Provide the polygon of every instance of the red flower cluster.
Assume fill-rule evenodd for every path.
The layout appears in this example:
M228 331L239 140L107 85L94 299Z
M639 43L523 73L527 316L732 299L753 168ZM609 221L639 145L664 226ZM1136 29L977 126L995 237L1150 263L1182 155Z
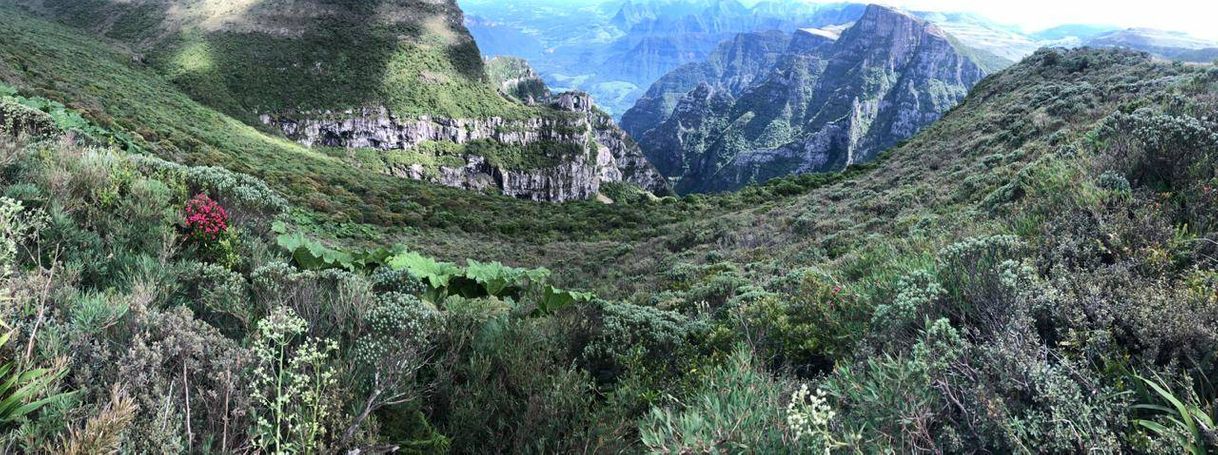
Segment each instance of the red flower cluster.
M204 194L198 194L187 203L185 210L185 223L192 237L205 240L213 240L217 238L228 229L228 214L224 208Z

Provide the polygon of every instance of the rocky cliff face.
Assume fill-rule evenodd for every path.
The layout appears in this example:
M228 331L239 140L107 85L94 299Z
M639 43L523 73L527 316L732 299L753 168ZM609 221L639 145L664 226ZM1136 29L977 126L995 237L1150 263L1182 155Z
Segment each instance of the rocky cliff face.
M953 39L934 25L893 9L871 5L854 25L838 34L823 30L801 30L783 40L769 38L767 50L777 43L786 43L779 55L754 59L746 73L712 72L717 77L698 85L674 101L671 113L664 113L665 102L675 84L660 88L631 112L623 121L636 134L646 155L665 175L678 180L678 192L716 192L795 173L832 171L874 159L881 151L916 133L954 106L986 72L953 44Z
M792 35L776 31L754 33L741 33L730 40L720 44L716 51L704 62L686 64L666 74L653 84L648 90L622 118L621 127L635 137L642 137L643 133L659 124L671 114L681 96L703 84L711 84L716 89L737 95L775 65L779 57L784 54L790 44Z
M542 100L554 111L546 115L523 119L485 118L481 119L401 118L383 107L335 112L262 115L260 121L305 146L353 149L374 149L381 152L414 151L414 162L388 159L385 171L401 177L430 181L449 186L474 190L496 190L513 197L542 201L564 201L588 199L597 195L601 184L607 182L633 183L658 195L671 192L666 181L647 160L633 140L613 123L612 119L596 109L588 94L566 93ZM545 161L526 156L517 161L489 159L488 154L498 155L504 149L545 156Z
M866 5L843 3L797 2L786 0L766 2L723 0L623 0L599 2L595 7L522 8L519 2L462 1L470 16L469 27L486 56L507 55L527 57L552 86L589 92L603 109L619 118L660 77L682 65L705 61L718 45L741 33L775 30L791 32L800 27L820 27L853 22L861 16ZM691 91L692 85L680 93Z
M602 182L627 181L661 194L669 189L632 141L623 140L586 95L553 96L529 65L521 59L483 60L455 0L278 0L273 2L217 0L12 0L40 13L121 42L143 55L141 60L196 100L247 123L265 125L306 146L347 149L348 163L365 169L472 189L496 189L514 197L558 202L595 197ZM142 24L134 29L115 24Z

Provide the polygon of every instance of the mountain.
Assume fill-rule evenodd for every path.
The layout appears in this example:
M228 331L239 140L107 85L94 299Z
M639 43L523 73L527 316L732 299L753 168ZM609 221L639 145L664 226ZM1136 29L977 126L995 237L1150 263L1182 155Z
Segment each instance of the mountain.
M196 100L239 119L312 148L339 149L352 160L364 163L375 156L374 171L462 188L496 192L531 200L564 201L596 197L601 183L626 181L663 193L651 171L617 143L599 143L596 128L603 123L584 102L572 111L555 100L528 105L504 96L489 76L477 45L466 29L464 15L454 1L385 0L373 2L349 0L302 0L237 5L211 0L72 1L22 1L33 11L130 45L147 64ZM617 159L631 163L628 169L617 168Z
M1031 38L1043 43L1055 43L1063 47L1073 47L1078 45L1099 35L1119 30L1119 27L1103 25L1085 24L1067 24L1053 27L1029 34Z
M1185 33L1143 28L1129 28L1105 33L1094 36L1084 42L1085 46L1098 47L1110 47L1131 49L1143 51L1168 59L1204 63L1211 63L1218 54L1218 42L1197 38Z
M924 12L913 12L912 14L936 25L966 45L999 57L1005 61L996 64L994 70L1014 63L1029 55L1043 45L1025 35L1013 26L1007 26L974 14L964 13Z
M748 6L736 0L635 0L620 2L602 2L596 6L557 8L552 0L525 0L518 2L485 2L472 0L463 2L469 16L466 23L487 57L512 56L527 58L552 88L559 91L576 90L587 92L611 115L620 116L659 78L681 65L704 61L720 44L739 33L779 30L790 32L802 27L824 27L852 22L860 16L864 8L862 4L822 4L778 2L763 2Z
M622 118L621 126L633 136L641 138L650 129L664 120L673 110L681 97L702 83L713 83L716 89L737 95L776 65L780 57L786 53L794 35L777 31L738 34L732 40L721 43L719 47L706 61L684 65L659 78Z
M987 72L973 56L977 51L963 48L941 28L897 10L875 5L868 7L859 21L839 34L820 30L799 30L792 35L762 34L742 36L720 48L710 62L684 67L662 78L623 119L623 126L635 136L648 157L664 175L677 181L678 192L722 192L789 174L835 171L850 165L870 161L882 151L911 136L954 106Z

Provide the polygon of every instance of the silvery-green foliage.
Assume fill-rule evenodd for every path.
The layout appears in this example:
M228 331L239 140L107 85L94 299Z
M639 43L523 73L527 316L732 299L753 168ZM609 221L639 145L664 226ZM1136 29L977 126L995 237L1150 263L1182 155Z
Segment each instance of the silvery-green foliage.
M432 335L441 327L440 313L432 306L409 294L388 293L378 296L374 308L364 316L365 333L357 342L354 353L355 360L364 368L392 370L396 368L405 368L410 366L395 364L400 361L417 360L401 358L420 355L428 349Z
M426 291L426 285L418 278L413 275L407 270L397 269L390 267L379 267L373 273L370 278L374 288L378 292L394 292L406 294L420 295Z
M935 316L949 316L955 320L967 321L979 325L987 331L992 331L1002 326L1008 308L1013 301L1016 291L1010 287L1010 281L1004 281L1004 272L1017 263L1008 261L1023 259L1027 252L1027 244L1016 235L996 235L968 239L952 244L939 252L939 278L949 302L946 308L947 314Z
M221 265L193 261L179 264L179 282L183 284L190 300L201 309L233 317L247 328L256 317L257 309L253 307L249 294L248 286L245 279L241 274Z
M871 323L877 335L890 339L907 334L926 317L940 316L931 313L936 311L939 300L946 295L946 291L940 284L934 273L924 270L917 270L901 277L898 281L896 294L891 302L877 305Z
M1099 176L1098 183L1099 187L1113 192L1126 194L1131 192L1131 186L1129 182L1124 176L1119 173L1111 171L1106 171Z
M214 447L221 451L231 450L244 444L249 398L242 373L251 364L250 352L236 341L224 336L218 329L199 319L186 307L179 306L161 310L132 305L130 326L136 329L127 351L119 357L117 378L128 387L141 410L136 416L124 449L133 453L176 453L204 443L208 435L215 436Z
M23 240L28 227L22 222L20 215L24 208L21 202L7 197L0 197L0 302L6 302L12 298L11 291L8 281L16 265L18 241Z
M245 174L236 173L223 168L208 166L195 167L182 165L151 156L133 155L127 158L138 168L147 174L158 175L173 179L180 179L191 185L215 194L222 195L225 201L247 211L264 213L272 216L287 211L288 201L273 190L262 180Z

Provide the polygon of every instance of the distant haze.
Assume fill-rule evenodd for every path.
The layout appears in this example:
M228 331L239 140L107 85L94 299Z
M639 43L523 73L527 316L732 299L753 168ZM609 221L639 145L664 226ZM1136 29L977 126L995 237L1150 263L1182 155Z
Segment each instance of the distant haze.
M1019 26L1024 32L1031 33L1061 25L1073 24L1111 25L1121 27L1142 27L1185 32L1204 39L1218 40L1218 0L1159 0L1150 2L1123 0L874 0L857 3L877 3L900 7L908 10L975 13L997 22ZM549 0L543 2L577 7L609 3L623 4L628 0ZM808 0L739 0L744 4L751 5L764 1L786 1L792 3L839 3ZM461 4L494 3L504 0L461 0ZM642 3L650 0L633 0Z
M976 13L997 22L1015 25L1030 33L1065 24L1098 24L1125 27L1143 27L1185 32L1201 38L1218 40L1218 0L1159 0L1151 2L1116 0L936 0L875 0L871 2L895 6L911 10ZM757 3L757 0L743 2L749 4Z

